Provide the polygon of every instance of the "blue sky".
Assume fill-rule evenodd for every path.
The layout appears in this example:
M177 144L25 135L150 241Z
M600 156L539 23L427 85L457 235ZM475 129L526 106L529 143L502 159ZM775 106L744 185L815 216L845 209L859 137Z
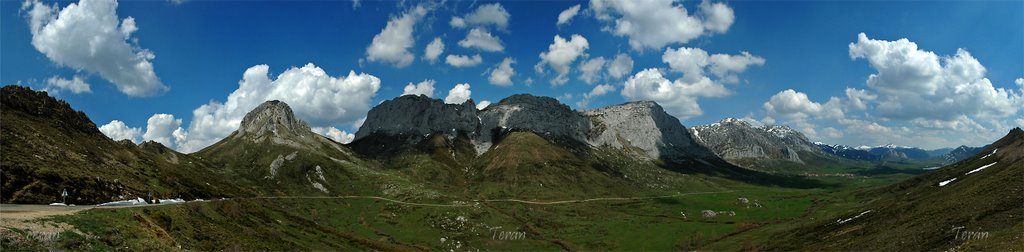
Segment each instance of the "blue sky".
M323 134L343 140L355 131L366 108L403 94L405 85L433 79L433 98L445 99L456 84L470 83L472 100L495 102L516 92L556 97L574 108L583 109L643 99L657 100L688 126L712 123L727 116L792 126L817 141L855 145L900 144L930 148L986 144L1023 123L1024 85L1015 82L1024 76L1024 1L822 1L763 1L713 2L733 12L728 24L712 30L715 14L700 9L701 2L531 1L497 2L507 16L507 26L486 22L453 28L452 17L465 17L495 2L403 2L281 1L89 2L90 6L115 6L116 13L81 12L115 17L117 24L74 24L116 30L102 34L34 34L31 27L34 6L52 7L54 2L0 1L0 83L26 85L49 91L89 115L101 127L117 120L124 125L111 125L103 132L137 141L153 139L187 152L202 147L226 133L194 123L197 108L207 105L210 122L237 123L239 113L224 105L252 66L266 65L267 86L284 89L260 95L296 100L295 110ZM663 28L626 13L629 5L660 5L659 9L686 8L684 16L703 23L702 31L693 37L669 36L668 42L639 47L630 44L633 39L644 40L642 33L616 32L615 21L631 21L658 32ZM411 45L403 50L415 58L406 65L386 60L372 60L368 48L387 25L408 15L412 18ZM714 64L704 64L697 75L681 71L666 61L666 50L697 49L711 55L750 56L743 69L714 74ZM585 39L587 46L567 66L566 83L554 86L550 81L558 75L555 64L541 64L542 74L535 69L556 35L568 40L575 34ZM130 72L157 76L144 91L127 91L123 88L140 86L129 77L116 77L97 66L123 55L143 55L142 51L156 56L148 60L130 57L122 62L149 62L153 69ZM503 48L497 51L458 45L474 27L496 36ZM948 66L961 47L970 55L959 58L984 67L984 72L959 79L959 72L929 68ZM89 55L88 38L115 38L108 43L126 44L133 54ZM332 91L318 98L284 87L305 80L322 80ZM492 70L506 58L513 58L511 84L494 85L489 79ZM593 84L581 80L583 63L601 56L608 61ZM618 55L628 56L634 63L623 76L611 76L607 70ZM483 61L468 68L446 64L447 55L478 55ZM425 46L440 37L445 49L434 62L424 59ZM336 80L316 79L315 70L286 79L277 76L293 69L320 70ZM856 58L851 43L897 52L872 58L876 50L866 49ZM556 24L560 13L578 4L580 12L563 25ZM895 73L916 67L926 70L927 81ZM585 108L579 102L598 85L615 89L592 97ZM859 105L847 94L850 89L861 90L868 98ZM54 10L51 24L76 21ZM118 33L129 16L137 29ZM868 84L871 74L893 77ZM710 81L702 88L693 81L706 76ZM347 83L376 90L351 91ZM976 92L944 92L953 86ZM670 92L650 93L662 83ZM255 106L239 100L240 111ZM339 107L346 110L324 112L319 109ZM874 65L872 60L902 63ZM61 2L56 7L62 9L75 2ZM317 102L324 97L347 100ZM902 39L918 48L909 51ZM937 64L914 65L923 59ZM949 104L927 109L932 102ZM654 24L673 24L670 18ZM33 36L49 41L33 43ZM693 62L694 58L679 58L680 62ZM73 85L75 76L83 83ZM93 29L73 29L85 33Z

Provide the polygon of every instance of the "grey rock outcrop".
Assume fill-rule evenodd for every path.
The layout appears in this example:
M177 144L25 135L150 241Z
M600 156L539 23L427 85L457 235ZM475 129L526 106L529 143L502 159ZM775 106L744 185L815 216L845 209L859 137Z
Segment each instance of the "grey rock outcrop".
M366 119L355 135L355 141L374 134L422 136L434 133L443 133L450 137L454 137L458 133L468 133L474 135L480 122L474 102L469 100L462 104L446 104L438 99L434 99L421 95L405 95L382 103L369 111Z
M265 102L246 114L240 124L239 128L227 138L236 139L242 139L254 142L263 142L268 140L272 143L300 148L312 146L331 141L324 137L312 132L307 123L296 118L290 106L284 102L275 100Z
M384 102L370 110L366 120L355 135L353 143L356 150L371 155L414 146L433 134L444 134L451 139L458 136L466 136L478 155L485 153L510 132L532 132L550 141L569 147L606 146L614 148L640 148L644 158L680 161L721 161L712 151L696 142L678 119L666 113L662 107L653 102L633 102L580 112L572 109L553 98L526 94L516 94L508 97L481 110L477 110L471 100L463 104L446 104L440 100L421 96L403 96Z
M477 152L481 153L489 149L498 134L516 131L530 131L551 140L570 140L579 143L587 143L586 133L590 130L590 122L585 116L552 98L525 94L518 94L506 98L495 104L491 105L479 112L481 123L480 133L477 142Z
M666 113L662 107L656 103L647 101L642 101L609 106L602 108L588 110L583 112L592 121L592 127L589 133L589 144L596 146L607 146L615 148L635 147L643 150L648 158L659 158L673 160L692 158L707 158L715 156L710 150L694 142L685 126L682 125L678 119Z
M306 123L295 118L292 110L286 103L276 100L272 100L263 103L245 115L237 132L239 136L260 137L269 134L277 135L284 134L292 134L299 135L310 131L310 127Z
M726 160L747 159L768 159L789 161L799 163L805 163L800 153L807 153L820 156L827 155L816 145L808 140L803 134L786 126L771 125L754 127L750 123L734 118L727 118L716 123L692 127L690 131L696 140Z

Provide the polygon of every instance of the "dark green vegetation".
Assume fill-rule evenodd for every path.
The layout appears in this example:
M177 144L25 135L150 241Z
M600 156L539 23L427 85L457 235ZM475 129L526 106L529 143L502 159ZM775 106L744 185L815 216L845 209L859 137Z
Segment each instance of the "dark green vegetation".
M82 112L73 110L66 102L56 100L45 93L18 86L5 86L0 93L0 149L4 150L0 158L0 176L3 184L0 190L0 201L7 203L28 203L43 204L60 201L61 190L67 189L69 193L68 203L93 204L127 198L144 197L149 193L169 197L206 198L240 194L239 190L219 176L211 176L207 169L208 164L198 159L152 144L147 148L141 148L130 142L116 142L101 133L93 122Z
M785 250L813 247L829 250L945 250L949 249L986 250L1020 250L1024 244L1024 204L1024 143L1024 131L1017 127L1003 138L997 141L974 156L952 165L891 185L862 192L855 198L865 204L835 220L822 220L796 229L794 233L779 235L781 242L773 244L774 248Z
M525 131L500 132L489 150L478 157L467 135L430 134L409 147L390 148L388 144L422 136L369 137L352 145L341 145L313 133L292 118L286 104L264 103L281 111L253 110L236 133L195 154L179 154L156 143L117 143L100 134L86 116L43 94L16 87L3 88L3 202L47 203L56 199L58 187L71 186L98 196L80 202L105 201L110 193L141 195L151 189L163 194L179 192L188 199L230 197L226 199L146 207L90 209L75 215L52 217L39 222L71 224L73 229L43 237L35 230L0 227L0 249L7 250L275 250L753 250L944 250L949 248L1019 250L1024 219L1020 206L1024 134L1018 129L972 158L919 176L921 163L873 163L846 161L803 168L807 176L770 174L736 167L723 161L669 161L638 158L638 148L587 147ZM103 185L67 184L96 176L99 181L128 183L123 191L107 191ZM88 153L98 159L32 159L37 153ZM991 233L987 238L959 239L949 229L964 225L966 231ZM35 185L12 184L13 191L8 189L8 181L36 180ZM967 176L962 174L998 160L997 164ZM941 188L936 184L953 177L959 179ZM835 220L853 218L839 226ZM58 112L37 112L56 107ZM996 154L982 158L997 148Z

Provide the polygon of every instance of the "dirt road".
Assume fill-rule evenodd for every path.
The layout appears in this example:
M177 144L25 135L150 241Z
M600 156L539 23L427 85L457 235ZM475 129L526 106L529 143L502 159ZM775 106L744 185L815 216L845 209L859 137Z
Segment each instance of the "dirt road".
M45 217L73 214L85 210L95 208L95 206L60 206L38 205L0 204L0 227L14 228L21 230L26 230L35 234L56 234L68 230L73 230L72 226L65 223L48 222L44 223L32 220Z

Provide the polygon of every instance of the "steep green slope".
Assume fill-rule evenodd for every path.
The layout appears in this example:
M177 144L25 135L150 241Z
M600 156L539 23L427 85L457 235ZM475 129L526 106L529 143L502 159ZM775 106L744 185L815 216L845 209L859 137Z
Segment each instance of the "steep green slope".
M475 160L472 170L474 183L476 193L490 197L564 198L569 197L583 197L589 195L622 195L638 191L631 183L626 183L620 171L590 160L587 152L574 152L553 143L531 132L512 132L499 141L488 151Z
M977 155L959 162L896 184L864 192L860 198L866 201L859 209L796 229L790 233L778 235L778 242L773 242L768 246L773 250L789 250L812 247L823 250L947 250L951 249L990 250L1021 250L1024 246L1020 235L1024 232L1024 188L1024 131L1016 127L1005 137L997 141Z
M436 197L437 192L426 190L397 173L380 169L378 164L360 158L345 146L312 132L305 123L295 118L287 104L276 101L268 101L247 114L238 130L216 143L192 155L212 164L211 168L218 176L232 178L231 182L264 196L300 196L355 195L423 196Z
M1 89L0 108L2 115L0 122L0 163L3 185L0 191L0 201L7 203L27 203L42 204L61 201L60 193L65 189L69 192L68 203L81 204L93 204L126 198L145 197L151 192L160 197L208 198L245 193L218 176L210 176L205 162L167 149L161 154L145 150L128 141L116 142L102 134L95 125L83 112L73 110L66 102L57 100L42 92L37 92L22 86L6 86Z

